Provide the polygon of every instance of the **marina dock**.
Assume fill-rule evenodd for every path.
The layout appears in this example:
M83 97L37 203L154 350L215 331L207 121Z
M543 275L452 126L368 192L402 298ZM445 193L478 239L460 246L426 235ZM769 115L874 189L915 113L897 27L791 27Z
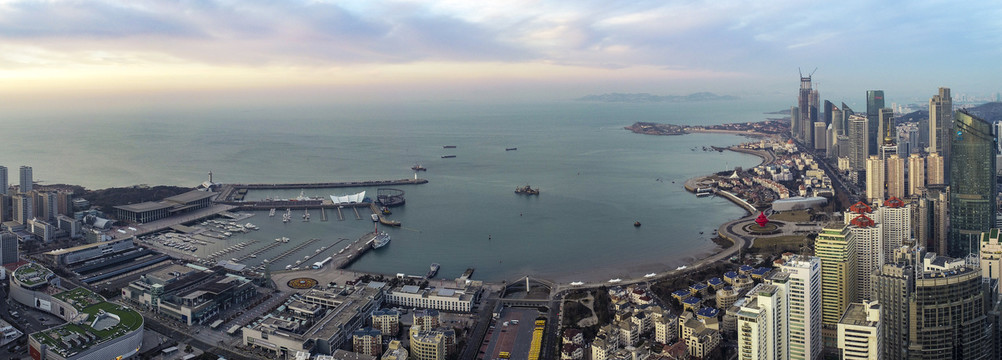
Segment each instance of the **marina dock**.
M368 232L350 244L347 251L343 253L335 255L333 261L334 259L333 267L339 269L344 269L360 257L366 252L372 249L371 243L375 237L376 233Z
M244 195L250 190L273 189L297 189L336 188L369 187L395 185L411 185L424 184L429 181L425 179L401 179L397 180L377 180L342 182L293 183L246 184L222 184L215 202L227 203L232 202L242 202Z

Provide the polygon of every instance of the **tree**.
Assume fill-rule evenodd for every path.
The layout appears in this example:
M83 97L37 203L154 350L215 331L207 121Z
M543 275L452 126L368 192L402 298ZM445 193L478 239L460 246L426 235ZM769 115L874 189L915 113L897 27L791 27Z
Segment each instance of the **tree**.
M192 346L189 344L188 343L185 347L184 352L189 353L191 353L193 350Z

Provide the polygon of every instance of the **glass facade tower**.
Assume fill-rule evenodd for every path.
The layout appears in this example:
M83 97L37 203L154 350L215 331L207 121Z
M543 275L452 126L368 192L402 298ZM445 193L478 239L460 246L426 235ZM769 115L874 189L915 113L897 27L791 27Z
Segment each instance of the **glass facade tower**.
M997 187L995 179L996 168L995 157L996 137L993 133L992 124L963 110L959 110L954 115L954 122L951 146L951 160L950 173L948 253L954 257L964 257L971 253L978 253L980 234L989 230L995 223L996 214L995 197Z

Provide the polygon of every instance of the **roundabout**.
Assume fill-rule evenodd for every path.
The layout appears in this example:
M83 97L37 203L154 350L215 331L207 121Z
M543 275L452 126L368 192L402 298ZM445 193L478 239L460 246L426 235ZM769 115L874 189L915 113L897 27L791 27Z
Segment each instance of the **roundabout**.
M297 289L310 289L314 287L318 284L318 280L311 278L302 277L300 278L296 278L289 280L287 284L290 288Z
M781 232L780 227L782 224L770 221L763 226L753 222L745 224L740 228L749 235L769 235L776 234Z

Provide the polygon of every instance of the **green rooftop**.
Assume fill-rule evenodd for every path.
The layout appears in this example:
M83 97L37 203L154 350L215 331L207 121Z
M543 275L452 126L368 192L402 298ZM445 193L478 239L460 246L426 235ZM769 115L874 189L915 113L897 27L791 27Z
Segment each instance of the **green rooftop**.
M41 284L47 283L49 278L53 275L52 271L35 263L29 263L16 269L13 276L26 286L32 287Z
M80 313L77 319L73 319L76 323L68 323L31 334L32 337L64 357L70 357L91 347L112 339L117 338L142 327L144 322L141 314L125 306L108 302L98 295L84 288L77 288L54 295L54 297L72 304Z

